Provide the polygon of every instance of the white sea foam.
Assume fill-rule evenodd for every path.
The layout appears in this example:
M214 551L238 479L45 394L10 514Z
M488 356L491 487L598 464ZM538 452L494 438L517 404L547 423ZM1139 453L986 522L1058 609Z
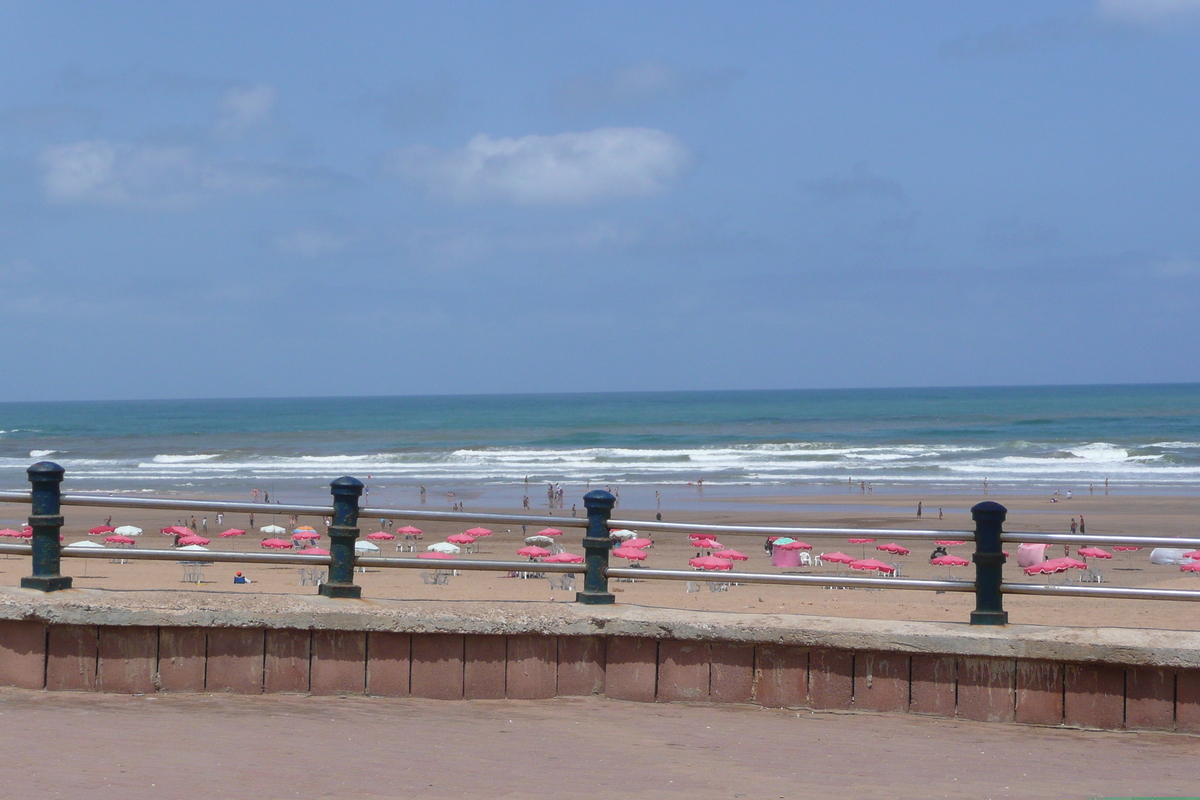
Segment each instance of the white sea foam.
M40 459L58 452L58 450L48 449L46 450L31 450L29 454L30 458Z
M194 454L186 455L160 454L153 457L152 461L157 464L182 464L209 461L220 457L220 454Z

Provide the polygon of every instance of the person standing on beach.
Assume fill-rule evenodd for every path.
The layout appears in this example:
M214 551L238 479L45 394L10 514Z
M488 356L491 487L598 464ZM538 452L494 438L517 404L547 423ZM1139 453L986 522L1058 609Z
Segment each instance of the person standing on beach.
M252 512L249 516L249 527L252 531L254 528L254 516Z
M426 487L422 485L420 488L420 504L425 506L426 500Z
M988 493L988 479L989 478L985 477L983 483L983 487L985 495Z
M919 501L918 503L917 510L916 514L918 518L922 518L922 510L923 502Z
M945 517L943 517L943 512L942 508L938 508L938 519L941 520Z
M216 516L216 523L219 528L223 523L223 513L218 513Z
M1070 528L1071 532L1073 535L1077 533L1078 529L1078 525L1074 517L1071 519Z
M1084 516L1080 513L1079 520L1079 534L1082 535L1086 534Z

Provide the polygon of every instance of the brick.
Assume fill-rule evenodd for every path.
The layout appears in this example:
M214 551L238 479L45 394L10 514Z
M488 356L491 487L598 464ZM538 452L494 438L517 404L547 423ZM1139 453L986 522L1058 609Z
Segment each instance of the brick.
M659 644L658 661L657 700L663 702L691 700L696 701L707 700L709 696L711 655L708 643L662 640Z
M207 650L207 637L205 629L162 627L159 632L158 684L160 691L203 692L206 684Z
M754 696L755 649L753 645L714 643L711 647L710 690L710 699L715 702L730 703L750 703Z
M602 636L559 636L558 643L557 696L590 696L604 694L607 664L607 640Z
M1128 667L1125 672L1125 727L1132 729L1171 730L1175 728L1175 671L1149 667Z
M810 652L804 648L781 645L758 645L755 649L754 700L760 704L768 707L783 708L804 706L808 700L808 679Z
M62 625L51 625L49 629L46 669L46 688L50 690L89 691L96 690L98 654L98 629L94 626Z
M891 653L864 652L854 654L854 708L882 712L906 712L909 706L910 684L910 658L907 654Z
M265 633L263 629L215 628L208 631L206 686L207 691L226 691L241 694L257 694L263 691L263 680Z
M534 635L508 636L506 668L506 696L511 699L547 699L555 696L557 691L558 642L555 636Z
M911 658L910 673L910 697L909 712L946 717L954 717L956 711L957 691L957 662L954 656L939 655L913 654Z
M1176 696L1175 719L1176 730L1181 732L1200 733L1200 669L1183 669L1176 672Z
M853 697L855 652L850 651L823 649L813 649L809 656L809 703L813 709L847 709L851 707Z
M263 691L269 693L308 693L310 686L310 655L311 633L307 630L285 629L269 629L265 631L264 651Z
M410 695L411 635L406 633L374 632L368 634L367 688L368 694L393 697L406 697Z
M7 621L0 621L0 685L31 689L41 689L45 687L47 631L45 624L29 621Z
M312 632L312 648L310 690L313 695L364 694L366 689L367 633L363 631L316 630Z
M653 702L656 696L657 680L657 657L658 643L657 639L634 637L609 637L607 644L607 663L605 693L608 698L646 702Z
M499 635L466 635L464 642L463 676L464 682L463 697L467 699L503 699L505 695L506 665L506 637Z
M464 636L457 634L413 634L411 640L411 693L413 697L436 699L462 699L464 695Z
M1057 662L1020 660L1017 664L1016 673L1016 696L1015 721L1024 724L1061 725L1063 721L1063 665Z
M100 691L133 694L155 692L158 655L158 629L154 627L129 627L101 626L99 630L97 684Z
M1067 664L1064 669L1064 721L1069 725L1089 728L1108 729L1121 729L1124 725L1125 669L1119 666L1096 664Z
M1015 683L1016 663L1015 659L986 657L963 657L958 659L957 668L958 692L956 713L959 718L993 722L1012 722L1015 718Z

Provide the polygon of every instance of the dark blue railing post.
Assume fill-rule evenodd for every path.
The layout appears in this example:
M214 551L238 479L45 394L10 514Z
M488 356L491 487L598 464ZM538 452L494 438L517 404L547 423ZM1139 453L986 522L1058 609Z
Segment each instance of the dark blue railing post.
M1006 558L1002 550L1001 539L1002 528L1008 510L997 502L985 501L972 507L972 515L976 524L975 533L976 548L973 558L976 568L976 608L971 614L970 621L971 625L1005 625L1008 621L1007 612L1003 610L1003 602L1001 588L1003 568Z
M70 588L73 580L60 574L61 554L60 531L65 521L61 515L60 490L65 470L54 462L42 461L27 468L28 478L32 486L31 495L31 515L28 520L32 530L32 575L21 579L21 587L47 592Z
M359 535L357 524L359 508L358 503L364 489L364 484L353 477L342 477L330 483L333 500L333 520L329 529L331 562L327 581L320 586L319 594L333 598L361 598L361 587L354 584L353 573L355 558L355 542Z
M584 604L613 604L616 596L608 591L607 571L609 562L609 554L613 544L607 524L615 503L615 496L607 491L596 490L586 494L583 499L589 522L588 528L582 543L585 553L585 562L586 570L583 590L576 595L577 602Z

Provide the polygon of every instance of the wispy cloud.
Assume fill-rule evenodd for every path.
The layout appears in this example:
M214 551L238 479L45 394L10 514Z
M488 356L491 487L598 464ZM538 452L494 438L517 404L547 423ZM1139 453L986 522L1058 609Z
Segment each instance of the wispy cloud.
M276 89L272 85L263 83L250 86L238 86L226 91L219 103L219 115L215 128L215 133L222 138L240 138L255 129L261 127L270 122L277 95Z
M873 199L884 199L903 202L907 197L902 184L897 180L876 175L871 172L865 162L858 162L849 175L834 174L809 182L802 182L801 188L829 204L853 197L865 197Z
M555 92L556 103L565 110L576 111L643 103L663 98L683 96L722 88L736 81L741 73L731 69L713 72L681 69L651 59L626 66L605 74L586 74L577 76L562 84Z
M644 128L602 128L597 130L549 135L530 135L518 138L493 138L483 133L472 138L464 147L449 151L438 151L425 147L402 148L388 157L388 168L397 176L422 186L434 194L461 202L502 201L525 205L579 205L663 192L691 166L692 154L679 138L659 130Z

